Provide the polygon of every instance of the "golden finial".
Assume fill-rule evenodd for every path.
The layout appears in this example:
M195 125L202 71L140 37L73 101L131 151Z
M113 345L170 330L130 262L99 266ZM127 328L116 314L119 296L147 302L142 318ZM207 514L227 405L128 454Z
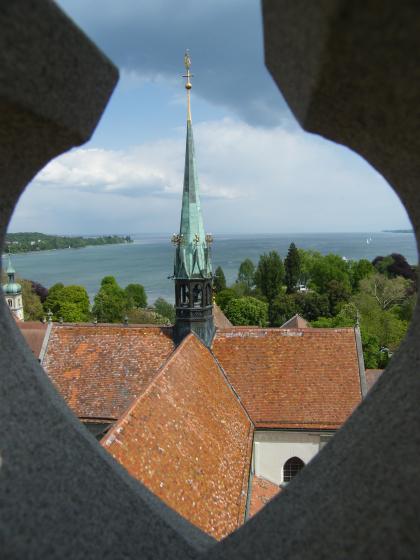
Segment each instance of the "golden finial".
M190 73L191 61L190 55L188 49L186 49L184 57L184 63L186 71L186 74L182 77L186 78L186 82L185 87L187 91L187 120L191 121L190 97L190 91L192 87L191 81L190 80L193 75Z

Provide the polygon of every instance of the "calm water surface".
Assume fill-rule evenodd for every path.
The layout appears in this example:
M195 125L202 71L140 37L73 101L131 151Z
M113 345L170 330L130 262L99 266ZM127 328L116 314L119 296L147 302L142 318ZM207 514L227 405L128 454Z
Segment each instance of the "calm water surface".
M149 235L139 234L133 235L134 243L125 245L113 245L39 252L13 255L13 263L18 275L39 282L48 287L58 282L65 284L77 284L85 286L92 301L103 277L112 274L123 287L130 283L142 283L147 291L149 303L161 296L173 302L173 281L167 278L173 273L173 260L174 250L170 242L170 235ZM229 284L235 280L240 263L246 258L251 258L256 264L261 253L276 250L284 258L292 240L299 248L316 250L323 254L334 253L350 259L366 258L371 260L378 255L385 255L395 252L403 254L412 265L418 263L414 234L374 233L335 233L321 234L300 234L216 235L213 247L213 260L214 268L220 265L224 271Z

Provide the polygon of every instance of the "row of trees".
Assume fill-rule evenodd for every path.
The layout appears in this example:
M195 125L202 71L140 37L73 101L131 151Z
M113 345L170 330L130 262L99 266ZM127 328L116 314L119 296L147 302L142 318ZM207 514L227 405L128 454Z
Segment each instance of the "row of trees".
M92 245L104 245L109 244L132 243L131 236L121 236L113 235L92 237L70 236L64 236L50 235L37 232L19 232L6 234L5 244L9 252L14 253L34 251L58 249L76 248L80 248Z
M107 276L102 279L99 291L95 296L93 306L91 307L88 294L84 286L74 285L65 286L61 283L54 284L49 290L38 283L25 280L18 280L22 284L25 320L38 320L49 316L53 321L76 322L87 322L94 321L110 323L119 323L126 321L130 323L167 324L173 323L175 314L174 306L162 298L157 299L152 308L147 308L147 298L144 288L141 284L129 284L125 288L121 288L113 276Z
M261 256L257 266L248 258L240 264L236 281L228 288L221 266L216 271L215 288L217 302L231 322L236 325L280 326L295 314L300 314L315 327L348 327L360 322L366 367L382 367L398 346L406 331L413 312L416 298L416 270L410 266L402 255L396 254L376 258L371 262L365 259L348 261L337 255L322 255L318 252L299 249L292 243L283 262L276 250Z

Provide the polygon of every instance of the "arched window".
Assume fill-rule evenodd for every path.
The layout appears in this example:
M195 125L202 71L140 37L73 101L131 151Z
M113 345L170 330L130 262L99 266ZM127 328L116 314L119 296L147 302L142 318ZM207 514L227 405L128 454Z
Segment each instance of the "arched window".
M297 457L293 457L288 459L284 465L283 470L283 481L288 482L292 480L300 471L305 465L301 459Z
M13 302L12 299L9 299L8 302L9 307L12 307L13 306Z

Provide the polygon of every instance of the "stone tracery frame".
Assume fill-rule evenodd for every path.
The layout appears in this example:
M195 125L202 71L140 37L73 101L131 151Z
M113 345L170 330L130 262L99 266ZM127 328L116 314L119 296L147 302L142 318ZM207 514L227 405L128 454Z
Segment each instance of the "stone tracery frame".
M143 558L270 559L405 558L417 558L420 554L420 470L418 466L420 453L420 314L417 306L408 335L383 376L346 425L286 489L246 525L216 546L212 540L179 517L123 471L84 430L49 383L24 342L2 298L0 305L0 416L2 431L0 442L0 548L6 556L21 558ZM420 49L418 3L365 0L265 0L263 6L267 65L303 128L351 147L379 170L397 192L409 213L419 241L420 216L419 103L420 79L416 54ZM0 11L0 137L1 243L14 207L26 184L51 158L89 139L116 81L116 70L51 1L16 0L4 3ZM399 472L397 484L392 473Z

